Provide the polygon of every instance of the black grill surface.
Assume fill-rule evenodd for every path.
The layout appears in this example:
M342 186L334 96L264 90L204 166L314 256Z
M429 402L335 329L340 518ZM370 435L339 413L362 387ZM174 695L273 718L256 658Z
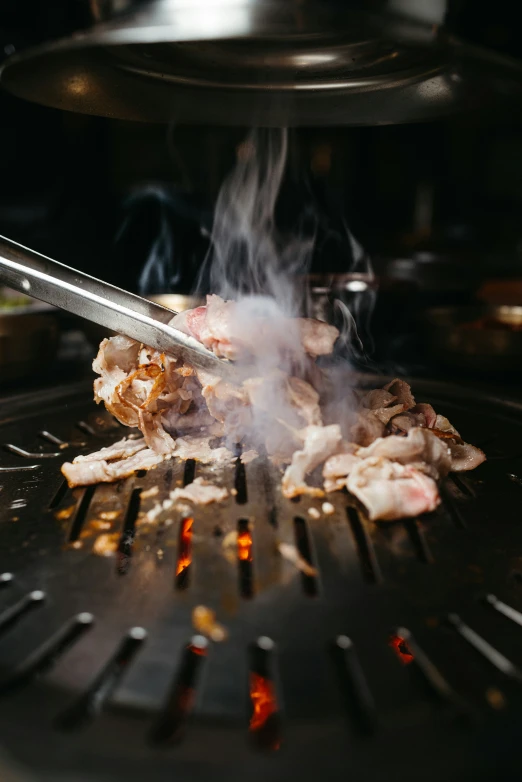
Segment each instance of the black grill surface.
M89 386L72 386L3 401L0 410L0 742L4 751L37 780L192 780L382 780L386 779L473 780L508 778L522 769L518 746L522 728L522 533L522 405L448 385L419 381L412 386L419 400L432 402L470 441L485 448L489 461L474 473L446 480L441 508L429 518L391 524L369 524L343 493L332 494L333 514L312 518L309 507L321 508L321 500L286 501L280 496L278 472L260 459L246 466L214 469L175 461L117 484L70 491L61 480L60 463L108 444L127 432L93 402ZM191 479L194 474L210 477L236 491L224 505L194 509L188 573L175 576L183 546L180 514L169 510L151 524L146 514L173 488ZM274 699L271 716L259 731L248 730L252 711L249 687L256 678L267 682ZM192 610L200 604L215 611L229 638L207 644L192 626ZM319 571L317 577L306 577L277 553L277 542L294 543ZM252 534L252 561L238 559L237 547L222 545L228 533L238 530Z

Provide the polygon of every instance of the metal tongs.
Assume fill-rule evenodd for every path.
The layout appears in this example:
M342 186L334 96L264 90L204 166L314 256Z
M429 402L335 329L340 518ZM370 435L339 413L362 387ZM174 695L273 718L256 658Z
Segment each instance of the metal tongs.
M235 373L234 365L229 361L219 358L195 339L167 324L177 314L171 310L64 265L0 235L0 281L13 289L87 319L111 330L166 353L219 376L234 377Z

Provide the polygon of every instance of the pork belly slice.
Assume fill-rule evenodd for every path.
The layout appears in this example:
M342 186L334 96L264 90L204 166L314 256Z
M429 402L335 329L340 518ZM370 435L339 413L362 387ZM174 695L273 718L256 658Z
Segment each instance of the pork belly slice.
M227 489L219 487L201 477L195 479L192 483L182 488L178 488L170 493L170 499L173 503L179 500L188 500L195 504L202 505L207 505L211 503L224 501L229 495Z
M305 480L306 476L340 448L342 438L339 425L334 424L325 427L315 426L306 427L301 433L303 440L302 449L295 451L290 464L285 471L282 481L282 492L285 497L290 498L303 494L307 494L311 496L323 496L324 492L318 488L308 486Z
M147 447L144 438L134 439L125 438L107 447L105 447L96 452L84 455L77 456L74 460L74 464L101 460L110 461L130 457Z
M225 301L215 294L207 296L206 306L178 314L171 320L170 325L192 336L221 358L236 359L240 353L255 354L259 352L259 344L266 352L266 341L262 337L265 330L269 336L273 331L273 324L270 318L252 315L252 328L244 329L243 314L237 318L237 303L233 301ZM285 327L294 332L305 353L313 357L330 354L339 335L337 328L321 321L304 318L283 318L277 329L278 333L284 333Z
M346 485L346 481L347 477L353 468L360 460L356 453L357 448L353 445L353 451L340 453L330 456L325 462L323 468L324 487L326 492L329 492L343 489Z
M61 470L70 487L90 485L100 483L109 483L128 477L138 470L148 470L154 468L164 460L164 456L153 451L146 447L129 457L113 461L102 458L81 461L77 461L78 457L72 462L63 464ZM101 452L91 455L99 457Z
M486 456L480 448L464 442L457 431L450 423L446 417L437 414L435 425L434 432L438 437L442 438L449 448L451 453L451 471L456 472L473 470L486 460Z
M366 457L353 466L347 478L347 489L365 506L370 520L392 521L408 517L414 517L435 510L440 502L437 486L434 480L412 466L398 463L382 457Z
M185 436L176 440L176 447L173 455L184 460L194 459L204 464L213 463L225 464L236 459L235 455L227 448L223 446L214 448L209 444L214 438L211 436Z
M444 477L450 470L452 465L451 453L447 443L439 438L428 429L417 427L409 430L406 437L393 435L375 440L370 446L358 449L357 454L358 458L381 457L403 464L413 465L424 472L429 471L434 478Z

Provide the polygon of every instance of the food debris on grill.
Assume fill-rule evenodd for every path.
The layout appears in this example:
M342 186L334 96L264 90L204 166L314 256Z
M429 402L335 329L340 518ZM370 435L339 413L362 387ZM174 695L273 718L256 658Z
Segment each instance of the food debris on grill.
M192 623L195 630L205 636L218 643L226 640L228 634L224 626L217 622L215 611L203 605L199 605L194 608L192 614Z
M275 354L276 364L247 364L255 369L241 382L231 383L119 335L103 341L93 367L99 376L94 382L95 400L104 404L120 423L140 430L143 437L124 439L93 454L79 456L61 468L70 486L116 481L140 470L152 469L169 458L192 459L205 464L234 464L239 450L241 463L247 464L256 459L262 449L276 466L283 468L281 492L289 500L304 495L321 498L331 491L346 490L360 501L371 520L392 520L417 516L434 510L441 501L437 482L449 473L474 469L486 459L483 451L465 442L448 420L426 403L417 403L407 382L396 378L379 389L364 391L346 390L344 409L338 405L334 416L326 403L327 374L315 364L316 357L329 355L340 332L325 322L302 318L288 318L274 325L269 317L249 313L248 323L236 321L239 304L214 295L207 297L207 305L175 316L171 324L198 340L221 357L241 361L242 357ZM185 487L176 489L148 515L150 519L183 498L199 505L226 500L230 492L198 477ZM335 512L332 504L324 501L322 511L325 516Z
M192 483L182 488L178 488L170 493L170 500L175 502L181 499L188 500L195 504L203 505L207 505L211 503L224 501L228 497L229 493L227 489L216 486L215 484L202 478L196 478Z
M282 557L290 562L305 575L311 577L316 577L318 573L317 569L310 564L307 560L302 557L295 545L279 542L277 548Z

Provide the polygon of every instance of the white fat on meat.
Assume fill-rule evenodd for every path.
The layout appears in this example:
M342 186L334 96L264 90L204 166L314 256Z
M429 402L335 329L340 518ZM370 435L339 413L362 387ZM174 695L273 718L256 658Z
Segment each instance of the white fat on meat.
M176 447L173 455L183 460L194 459L204 464L215 463L225 464L234 461L236 457L229 449L223 446L213 447L210 444L212 437L205 436L197 437L192 435L176 439Z
M444 434L451 435L443 440L449 447L451 454L451 471L456 472L473 470L485 461L486 457L483 451L479 448L463 441L458 432L451 424L447 418L437 414L434 428L439 437Z
M320 489L308 486L305 480L306 476L340 448L342 440L340 425L334 424L324 427L310 426L302 431L303 445L301 449L294 452L291 463L287 468L282 479L282 490L285 497L291 498L303 494L307 494L311 496L323 496L324 492Z
M365 507L370 520L392 521L403 518L413 517L435 510L440 502L437 486L434 480L410 465L405 465L380 457L368 457L355 464L348 475L347 488Z
M207 305L176 315L170 323L173 327L191 335L220 357L231 359L236 359L240 353L248 353L257 354L260 347L264 353L267 348L266 339L259 339L263 334L270 335L274 332L274 326L270 318L252 315L251 323L245 323L244 312L238 312L238 304L233 301L225 301L215 294L207 296ZM283 323L277 323L277 333L284 338L286 331L294 332L304 351L314 357L330 354L339 335L337 328L321 321L304 318L285 318ZM289 344L294 341L291 337Z
M143 438L135 439L130 439L125 438L107 447L105 447L96 452L85 455L79 455L73 460L75 465L86 462L105 460L110 461L126 458L132 456L140 451L145 449L148 446Z
M163 461L164 457L148 448L146 448L128 457L112 461L101 459L79 462L75 459L72 463L63 464L61 470L70 487L91 485L99 483L112 482L128 477L139 470L148 470L154 468Z
M195 504L202 505L207 505L211 503L224 501L228 497L228 493L227 489L218 486L202 478L196 478L192 483L182 488L178 488L170 493L170 500L174 503L180 500L187 500Z
M355 445L352 452L346 452L335 454L327 459L324 464L323 469L324 487L326 492L330 492L343 489L346 485L346 481L347 477L355 465L360 460L356 453Z
M431 474L437 477L443 477L448 473L452 465L451 454L447 442L439 439L434 433L427 429L418 427L410 429L405 437L392 435L375 440L370 446L358 449L357 454L358 458L381 457L403 464L409 464L415 466L422 471L429 470Z

